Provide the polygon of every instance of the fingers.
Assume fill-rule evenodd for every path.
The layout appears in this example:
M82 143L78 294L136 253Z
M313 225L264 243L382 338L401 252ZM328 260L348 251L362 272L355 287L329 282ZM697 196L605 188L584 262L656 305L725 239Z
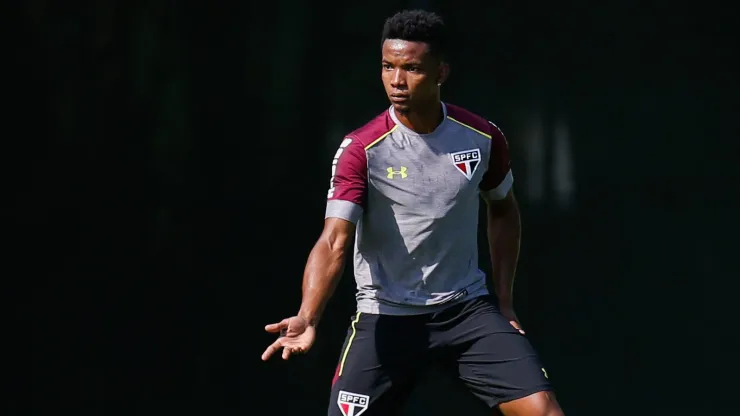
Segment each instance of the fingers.
M288 319L285 319L281 321L282 322L266 325L264 329L268 332L272 333L276 333L288 328L288 323L289 323Z
M281 339L278 339L269 346L267 348L263 353L261 357L263 361L267 360L276 352L282 347L282 344Z
M285 360L289 359L291 355L302 354L310 348L310 344L306 344L304 340L300 338L299 332L304 332L301 330L291 330L295 334L287 334L290 327L291 318L287 318L278 323L269 324L265 326L265 331L272 333L279 333L279 338L270 345L262 354L262 360L266 361L279 350L283 349L281 356Z
M262 358L263 361L267 361L271 356L281 348L283 349L281 356L283 360L287 360L293 355L298 354L304 351L300 348L293 348L286 346L280 345L282 344L276 341L263 353Z
M521 327L518 322L514 321L510 321L510 324L522 334L525 334L525 332Z
M283 350L282 357L285 360L289 359L292 355L296 355L303 354L305 351L303 347L297 346L292 347L286 345Z
M283 350L281 355L284 360L289 359L291 355L301 354L305 352L304 347L300 346L295 346L287 345L291 342L284 338L280 338L267 347L267 348L263 353L261 357L263 361L267 361L273 354L282 348Z

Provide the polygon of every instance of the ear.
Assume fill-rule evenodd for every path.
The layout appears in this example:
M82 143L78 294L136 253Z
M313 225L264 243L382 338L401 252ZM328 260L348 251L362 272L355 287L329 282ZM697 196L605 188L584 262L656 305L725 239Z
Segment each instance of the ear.
M450 73L450 68L449 64L445 62L441 62L440 65L438 73L439 74L437 80L437 85L440 86L444 83L445 83Z

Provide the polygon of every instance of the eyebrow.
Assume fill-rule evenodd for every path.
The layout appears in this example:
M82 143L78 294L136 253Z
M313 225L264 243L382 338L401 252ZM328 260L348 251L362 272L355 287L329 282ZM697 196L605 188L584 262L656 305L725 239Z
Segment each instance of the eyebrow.
M417 60L413 60L411 61L405 62L401 65L407 65L405 66L412 65L422 65L422 61ZM386 63L391 64L393 63L386 59L382 59L382 63Z

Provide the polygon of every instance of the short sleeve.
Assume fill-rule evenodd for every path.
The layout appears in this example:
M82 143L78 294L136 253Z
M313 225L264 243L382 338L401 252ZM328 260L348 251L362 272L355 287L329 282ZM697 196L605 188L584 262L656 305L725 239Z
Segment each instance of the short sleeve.
M340 145L332 161L330 185L327 197L327 204L325 218L340 218L355 223L359 220L365 206L367 187L367 160L364 147L360 141L354 138L346 137Z
M481 194L485 200L500 200L505 198L513 185L513 174L511 168L511 164L507 139L498 127L494 124L489 122L491 126L491 139L488 166L479 186Z

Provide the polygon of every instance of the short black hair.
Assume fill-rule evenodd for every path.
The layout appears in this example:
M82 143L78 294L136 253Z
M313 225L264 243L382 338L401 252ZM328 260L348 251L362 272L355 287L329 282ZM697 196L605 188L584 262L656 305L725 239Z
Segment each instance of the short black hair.
M427 43L432 54L442 60L446 59L447 53L447 32L442 18L435 13L423 10L403 10L388 18L385 22L382 34L381 45L388 39L398 39L413 42L420 42Z

